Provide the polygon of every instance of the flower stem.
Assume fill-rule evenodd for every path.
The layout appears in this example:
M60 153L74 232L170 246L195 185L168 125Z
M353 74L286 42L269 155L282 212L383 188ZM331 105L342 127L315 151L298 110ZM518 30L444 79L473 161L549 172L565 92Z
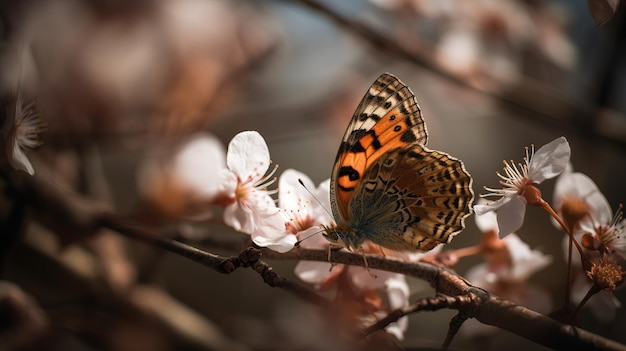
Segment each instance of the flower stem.
M564 300L564 306L568 305L570 300L571 292L572 249L573 248L572 243L576 246L582 261L584 258L584 256L582 248L576 240L573 235L569 227L563 220L554 210L547 201L542 201L541 207L549 213L559 224L563 229L569 238L568 253L568 259L566 279L566 286Z
M573 313L574 316L578 315L579 312L585 304L590 298L601 290L595 284L591 286L591 287L587 293L577 306Z
M481 249L482 248L478 245L474 245L476 246L472 246L458 249L454 250L454 252L459 258L464 257L476 255L480 253Z
M567 267L566 282L565 297L564 306L567 306L569 304L571 292L571 274L573 246L571 238L570 239L568 243L568 248Z
M571 241L576 247L582 259L584 256L583 249L574 237L570 230L570 229L557 213L553 209L548 202L544 201L541 206L545 210L556 220L566 233L569 237Z

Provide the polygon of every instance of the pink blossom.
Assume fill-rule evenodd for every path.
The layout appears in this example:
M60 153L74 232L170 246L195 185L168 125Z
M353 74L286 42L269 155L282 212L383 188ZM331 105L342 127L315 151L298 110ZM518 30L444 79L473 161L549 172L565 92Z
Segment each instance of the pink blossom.
M382 306L378 306L377 311L370 311L381 318L389 311L408 306L409 288L404 275L390 272L375 270L369 271L363 267L344 265L336 265L331 267L331 263L323 262L302 261L297 264L295 271L296 275L305 282L316 284L318 290L328 290L332 288L341 289L350 291L342 291L340 295L355 295L355 302L364 295L370 295L376 291L385 291L388 297L389 305L384 311ZM404 317L386 327L387 331L402 340L408 324L408 319ZM371 318L371 314L361 316L361 321L366 324L376 322ZM347 280L350 284L342 284L338 282Z
M220 184L221 188L221 195L227 205L224 212L224 222L237 230L251 235L254 242L261 246L265 246L267 242L265 238L269 235L276 235L284 232L284 222L272 196L277 190L269 190L268 186L272 185L276 180L273 176L277 167L270 168L271 161L267 144L261 135L255 131L245 131L236 135L229 144L226 159L227 168L222 171Z
M194 136L182 145L173 157L165 158L160 155L152 155L148 156L140 169L138 176L138 184L142 195L151 205L167 216L173 218L182 218L190 220L205 220L211 216L210 205L219 194L219 183L222 170L226 168L225 156L226 152L220 141L210 134L202 133Z
M324 240L321 234L322 230L321 225L330 223L333 219L328 211L330 207L329 192L329 179L322 183L316 188L310 178L303 173L292 169L287 169L280 176L278 193L280 210L285 221L285 229L281 232L265 233L257 236L256 243L279 252L285 252L291 250L296 242L303 239L301 247L319 247Z
M557 179L555 184L553 198L553 205L556 210L565 221L573 226L585 218L597 223L608 223L611 218L611 211L609 203L593 181L589 177L582 173L572 171L570 165ZM553 224L558 225L555 220Z
M39 113L36 108L34 100L27 102L23 100L23 91L22 83L24 72L24 66L30 56L25 49L21 58L20 71L20 76L18 79L16 91L12 97L14 100L12 104L7 107L5 115L4 123L1 128L0 133L4 141L8 159L13 168L24 171L32 176L35 172L33 167L30 161L26 155L26 152L41 145L40 134L46 130L46 124L41 118Z
M554 203L557 210L566 223L570 226L576 240L582 243L586 254L590 254L586 259L598 258L600 253L605 253L611 255L613 259L618 261L626 259L626 238L624 234L624 229L626 222L622 220L622 211L621 207L613 214L609 204L605 197L594 182L585 174L568 170L557 179L554 192ZM569 238L565 238L565 243L568 247ZM580 265L580 261L577 257L574 262ZM590 251L599 251L594 254Z
M573 232L574 238L582 244L584 258L587 262L601 260L603 255L615 262L621 262L625 261L626 239L624 235L624 228L626 221L622 221L622 211L621 206L614 215L605 197L594 182L585 174L569 169L557 178L554 194L554 203L558 212ZM617 311L621 304L612 291L600 291L592 296L583 307L589 309L600 322L607 323L614 319ZM571 302L577 304L583 299L592 286L592 282L584 269L579 255L572 255L572 262L576 267L570 296ZM566 258L569 251L570 240L567 235L563 240L563 246Z
M497 173L503 188L499 189L484 187L489 192L482 197L501 197L495 201L483 205L479 204L474 206L475 214L480 215L490 211L495 211L497 215L500 234L505 235L511 233L520 228L524 219L526 204L539 206L544 202L539 191L535 186L547 179L554 178L564 170L568 164L570 156L570 147L565 137L560 137L543 146L535 154L534 147L526 148L526 156L523 163L516 165L513 161L509 162L504 161L504 175Z

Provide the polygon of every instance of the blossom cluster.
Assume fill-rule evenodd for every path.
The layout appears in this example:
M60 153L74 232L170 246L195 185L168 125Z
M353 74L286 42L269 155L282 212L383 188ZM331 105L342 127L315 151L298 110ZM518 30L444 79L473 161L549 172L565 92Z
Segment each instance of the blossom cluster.
M486 261L466 272L466 278L471 282L510 300L548 314L552 308L547 294L528 282L529 277L553 262L551 257L529 247L515 232L523 225L526 206L536 206L544 209L551 215L556 226L565 232L564 246L570 269L567 282L568 296L572 303L577 304L576 312L586 305L603 321L611 321L620 303L612 293L623 283L626 255L626 240L623 234L626 223L622 218L621 204L614 214L605 197L589 177L573 170L570 160L571 151L567 139L560 137L536 150L533 146L527 148L523 162L505 161L503 174L497 172L502 188L485 187L486 192L474 207L477 227L484 233L478 246L439 253L441 246L430 252L440 262L452 267L464 256L478 254ZM249 236L254 244L282 253L296 248L331 250L331 245L321 234L333 221L330 209L330 178L316 186L306 174L293 169L287 169L277 176L278 165L272 162L267 144L257 131L244 131L232 138L226 151L214 135L201 134L189 140L172 159L163 164L148 158L139 175L139 186L144 199L168 218L198 221L213 219L215 208L222 208L223 223ZM353 318L345 323L365 325L384 312L408 305L410 292L404 275L353 266L334 265L329 262L300 261L295 268L296 275L321 291L335 290L338 300L350 300L349 304L341 304ZM409 261L424 259L423 254L390 251L366 242L362 248L364 253L381 254ZM541 196L540 183L556 177L553 206ZM402 340L407 325L406 317L388 326L386 330ZM31 104L23 108L18 96L15 124L30 115ZM33 174L31 163L25 162L19 168ZM473 334L482 331L469 327ZM25 159L22 153L15 160Z
M594 182L585 174L573 171L573 167L570 162L570 145L564 137L560 137L538 149L535 154L534 147L527 148L523 163L505 162L504 174L498 174L502 188L497 189L485 187L484 198L497 197L496 201L479 203L474 207L477 217L492 213L497 214L498 230L501 235L507 235L522 227L526 205L536 206L546 210L552 218L555 225L567 234L564 238L565 255L568 262L567 296L577 306L574 310L574 316L587 302L597 319L606 322L612 320L620 304L613 294L614 290L622 285L626 272L623 268L626 263L626 239L623 234L626 223L622 217L622 205L614 213L605 197ZM543 197L538 185L550 178L556 178L552 206Z
M253 244L283 253L291 250L298 246L303 248L330 250L330 243L321 236L324 226L330 225L333 220L330 211L330 178L316 186L306 174L293 169L285 169L279 178L275 176L278 168L271 160L268 147L263 137L257 131L243 131L232 138L225 154L221 145L214 137L206 134L197 136L188 142L170 163L156 167L153 161L148 162L139 178L144 197L153 201L169 216L194 220L210 218L212 214L198 210L207 208L211 205L223 208L223 222L238 231L250 235ZM295 272L303 281L313 284L321 291L336 290L337 306L344 309L340 314L348 318L344 321L346 326L367 325L373 317L382 315L387 311L408 305L409 287L403 275L358 267L339 265L332 266L330 262L301 261L295 268ZM401 340L408 322L405 317L385 329ZM172 202L173 194L184 194L184 203ZM400 255L407 259L417 259L418 255L412 255L388 252L389 256ZM380 254L380 248L365 244L364 250ZM348 300L349 304L341 303Z
M484 235L477 247L446 251L446 257L453 259L445 264L452 266L462 257L471 254L480 254L486 262L469 270L465 276L473 283L508 299L547 314L553 308L547 293L527 282L529 277L553 262L551 257L530 248L515 232L523 225L526 205L537 206L546 209L553 217L556 224L568 234L564 239L567 247L571 241L580 250L572 261L572 293L568 296L581 307L589 300L589 306L605 306L604 310L597 308L592 309L605 318L620 305L611 292L622 283L626 243L622 234L624 225L620 208L614 216L605 198L587 176L571 171L569 143L563 136L535 150L534 146L527 148L523 162L505 161L503 174L498 173L502 188L485 188L487 192L474 207L477 225ZM153 200L164 199L170 216L194 220L210 218L213 214L205 210L211 205L223 208L223 223L249 236L254 244L283 253L298 247L329 250L329 243L320 234L333 220L330 210L329 179L316 186L306 174L289 168L277 176L278 166L271 161L268 145L258 132L246 131L238 134L230 142L226 152L214 136L200 135L188 142L169 165L158 172L151 166L140 179L145 197ZM410 291L403 275L351 266L333 265L329 262L302 261L296 265L295 272L303 281L314 284L319 291L336 290L336 298L350 299L351 316L359 316L361 325L384 311L407 306ZM554 208L543 198L539 185L545 181L556 177ZM171 196L154 195L172 188L185 195L182 204L172 207ZM407 323L405 318L387 327L387 331L401 339ZM421 255L384 250L384 255L410 261L422 259ZM363 247L364 252L379 254L382 248L367 242ZM439 247L428 254L435 255Z

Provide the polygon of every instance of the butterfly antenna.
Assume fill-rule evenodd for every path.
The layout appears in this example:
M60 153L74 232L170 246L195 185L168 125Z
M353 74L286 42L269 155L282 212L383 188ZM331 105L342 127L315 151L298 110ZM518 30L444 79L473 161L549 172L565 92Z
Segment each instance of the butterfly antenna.
M321 202L306 186L303 182L301 178L298 178L298 181L300 184L307 192L331 217L332 219L333 215L332 212L323 204Z
M321 230L311 234L306 237L302 239L297 241L294 245L294 247L299 247L302 242L310 238L323 232L325 231L323 229Z

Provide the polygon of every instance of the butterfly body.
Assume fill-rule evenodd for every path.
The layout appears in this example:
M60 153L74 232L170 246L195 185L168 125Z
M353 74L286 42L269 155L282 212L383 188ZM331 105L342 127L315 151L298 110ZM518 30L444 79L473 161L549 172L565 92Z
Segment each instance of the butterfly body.
M442 152L432 151L425 146L428 136L421 112L410 89L391 74L382 74L372 85L360 103L345 133L337 155L331 178L331 205L336 224L324 228L326 238L351 250L357 250L366 240L393 250L428 251L438 244L447 242L464 228L464 219L470 214L473 197L471 178L460 161Z

